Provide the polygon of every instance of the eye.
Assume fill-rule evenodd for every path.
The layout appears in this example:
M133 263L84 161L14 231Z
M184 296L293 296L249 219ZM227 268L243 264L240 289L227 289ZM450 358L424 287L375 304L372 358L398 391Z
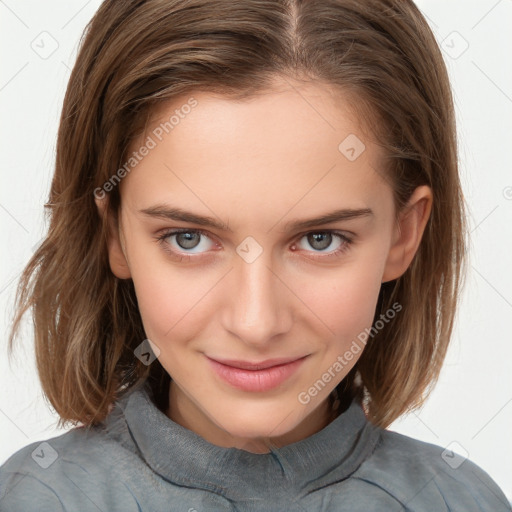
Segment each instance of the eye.
M217 243L212 243L211 239L205 231L193 229L176 229L174 230L169 230L155 237L164 250L173 258L181 261L194 259L200 257L191 255L206 253L214 247L218 247ZM313 254L308 258L317 259L324 259L338 256L348 250L353 240L341 233L327 230L323 231L310 232L300 236L298 244L294 243L291 247L291 251L296 251L298 246L302 240L306 240L307 244L314 250L303 249L307 252ZM204 243L208 239L211 243Z
M204 239L211 240L202 230L186 229L179 229L167 231L156 237L157 241L161 244L164 250L174 257L179 259L180 261L190 259L189 254L199 254L207 251L211 248L211 244L204 243Z
M308 245L313 248L313 252L306 249L307 252L317 253L319 255L313 255L313 258L321 259L324 258L334 257L348 250L352 243L351 239L342 233L331 231L320 231L316 232L308 232L299 239L299 245L302 240L305 240ZM298 244L294 244L291 249L294 251Z

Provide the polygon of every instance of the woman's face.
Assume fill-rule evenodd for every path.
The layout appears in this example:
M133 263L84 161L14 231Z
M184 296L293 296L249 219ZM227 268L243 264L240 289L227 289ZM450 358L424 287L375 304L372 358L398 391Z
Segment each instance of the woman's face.
M268 443L285 444L308 436L326 425L327 397L361 356L365 336L372 324L381 283L398 277L407 267L417 247L417 229L397 231L392 191L383 174L381 151L366 138L349 113L351 105L334 98L325 86L279 83L280 88L241 102L203 92L184 96L159 112L153 123L132 149L138 152L136 164L121 182L120 244L114 239L110 245L111 270L119 277L133 279L145 331L159 353L159 360L171 377L169 417L218 445L266 452ZM328 223L317 219L332 216ZM415 225L422 229L420 215Z

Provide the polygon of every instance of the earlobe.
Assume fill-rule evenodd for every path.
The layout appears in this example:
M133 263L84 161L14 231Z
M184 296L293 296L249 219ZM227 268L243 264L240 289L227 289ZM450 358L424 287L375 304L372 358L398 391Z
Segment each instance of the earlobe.
M416 253L422 238L424 230L430 215L432 206L433 198L431 188L425 185L416 188L407 204L399 215L399 223L394 227L393 241L388 254L382 279L383 283L396 279L405 273L412 261Z
M127 279L131 278L131 274L126 257L124 252L120 235L121 235L120 231L117 226L115 220L106 210L107 205L105 197L103 199L95 198L100 217L107 214L109 229L107 246L110 266L112 271L115 276L121 279Z

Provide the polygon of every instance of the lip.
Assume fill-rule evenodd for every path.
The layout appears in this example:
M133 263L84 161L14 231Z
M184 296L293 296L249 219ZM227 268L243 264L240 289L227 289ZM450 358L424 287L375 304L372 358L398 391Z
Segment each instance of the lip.
M308 356L272 359L258 362L252 362L236 360L216 360L206 356L212 368L219 377L232 386L245 391L254 392L262 392L271 390L284 382L296 372L303 362Z

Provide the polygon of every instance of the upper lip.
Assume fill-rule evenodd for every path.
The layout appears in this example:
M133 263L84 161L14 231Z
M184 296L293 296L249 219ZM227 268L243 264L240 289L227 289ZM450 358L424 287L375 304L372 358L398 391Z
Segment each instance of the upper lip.
M209 358L213 360L224 365L242 369L251 370L258 370L265 369L280 365L286 364L302 359L307 356L297 356L299 357L278 358L272 359L268 359L263 361L257 362L251 362L239 360L232 360L213 358Z

